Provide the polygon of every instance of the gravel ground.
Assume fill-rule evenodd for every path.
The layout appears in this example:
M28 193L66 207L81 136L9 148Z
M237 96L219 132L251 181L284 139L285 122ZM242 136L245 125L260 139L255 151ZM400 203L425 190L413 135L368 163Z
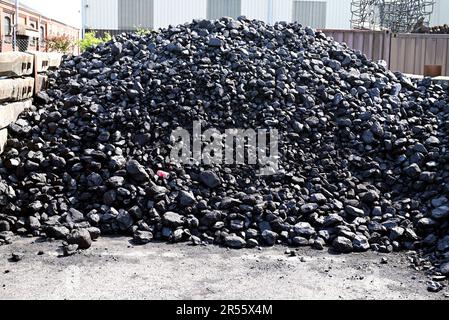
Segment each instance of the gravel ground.
M427 292L425 275L412 269L404 254L381 255L376 253L337 255L305 249L297 252L297 256L291 257L284 254L285 248L280 247L258 250L228 250L214 246L204 247L195 247L184 245L151 244L137 247L133 246L122 238L102 238L90 249L70 257L60 257L60 242L50 242L26 238L15 241L12 245L0 247L0 299L254 299L258 300L269 299L448 299L449 290L434 294ZM24 258L18 262L11 262L10 257L13 252L24 252ZM381 264L382 257L389 259L387 264Z

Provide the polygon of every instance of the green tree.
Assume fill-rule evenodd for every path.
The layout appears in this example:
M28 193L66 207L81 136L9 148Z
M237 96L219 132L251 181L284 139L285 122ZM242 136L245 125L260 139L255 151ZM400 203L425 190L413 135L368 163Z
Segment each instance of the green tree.
M72 51L74 46L75 46L75 41L74 41L67 35L63 35L59 36L54 36L47 39L46 41L48 48L49 51L58 52L66 54Z
M140 26L136 27L136 33L140 36L144 36L152 33L153 31L151 29L142 27L143 26Z
M95 32L91 31L93 32L87 32L82 40L79 41L79 44L81 51L84 51L91 47L94 47L100 44L111 41L112 40L112 36L108 33L105 34L103 38L97 37Z

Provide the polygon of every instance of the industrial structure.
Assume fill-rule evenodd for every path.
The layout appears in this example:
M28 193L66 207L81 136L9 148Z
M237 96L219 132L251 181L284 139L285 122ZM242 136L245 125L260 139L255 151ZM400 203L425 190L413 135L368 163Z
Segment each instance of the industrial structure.
M315 1L307 0L82 0L83 24L84 29L114 34L119 32L134 30L139 27L154 29L163 28L169 25L181 24L196 19L214 19L224 16L237 17L241 15L271 23L278 21L296 21L316 28L335 29L351 29L351 20L356 20L352 13L356 10L351 5L355 0L319 0ZM449 0L424 1L416 0L405 0L409 3L424 2L434 2L434 9L432 14L426 15L431 25L437 25L448 23L449 11ZM392 6L384 5L383 9L391 13L396 9ZM373 2L376 0L369 0L365 2ZM402 1L393 1L397 3Z
M226 16L236 18L241 15L271 23L278 21L299 21L303 24L318 27L346 29L350 28L350 10L351 0L304 1L284 0L83 0L83 25L86 30L107 31L113 34L117 32L133 30L137 27L156 29L166 27L171 24L181 24L196 19L214 19Z
M0 52L14 51L14 26L17 26L17 36L19 49L22 51L32 50L37 51L47 51L46 40L51 37L65 35L71 38L75 41L79 39L79 29L68 25L50 18L27 6L20 4L18 20L16 16L16 8L14 0L0 0L0 12L1 16L0 33Z
M356 29L385 29L394 32L410 32L417 28L430 25L435 3L435 0L353 0L351 4L351 11L352 15L351 22L352 27Z

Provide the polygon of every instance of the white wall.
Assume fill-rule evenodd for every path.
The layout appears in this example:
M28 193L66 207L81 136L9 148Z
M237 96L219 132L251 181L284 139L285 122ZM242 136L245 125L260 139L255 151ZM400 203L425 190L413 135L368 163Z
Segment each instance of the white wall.
M242 0L242 15L244 15L251 19L256 19L261 20L267 23L270 22L269 11L270 10L269 5L269 0ZM279 21L283 21L292 22L292 16L293 0L271 0L272 4L272 15L273 23Z
M244 15L251 19L256 19L261 20L267 23L269 22L269 12L270 8L269 5L269 1L273 2L272 3L272 13L273 23L279 21L283 21L292 22L292 16L293 0L242 0L242 15Z
M323 1L327 1L327 5L326 24L325 28L330 29L350 29L351 9L351 0L321 0ZM269 9L269 0L242 0L242 14L248 16L249 18L262 20L268 23ZM284 21L291 22L293 13L293 0L272 0L273 4L273 22L280 21ZM449 4L449 0L445 0L447 1Z
M83 5L89 6L85 10L85 20L86 28L91 29L107 29L114 30L118 29L118 0L83 0Z
M292 21L293 11L292 13L293 7L293 0L273 0L273 20L274 22L279 21L283 21L290 22Z
M189 22L194 18L205 19L207 15L207 0L154 0L154 28L166 27L170 24L178 24ZM118 0L82 0L87 6L85 19L87 28L98 29L118 29ZM351 16L350 9L351 0L325 0L327 4L326 29L349 29ZM253 19L257 19L269 22L269 0L242 0L241 9L241 14ZM273 22L280 21L292 22L293 0L271 0L273 5L272 8ZM449 11L449 0L437 0L439 3L435 11L438 12L439 8L444 8L443 12L434 15L434 21L444 21L446 17L449 17L445 12Z
M327 0L327 8L326 25L326 29L350 29L351 27L350 21L351 17L351 0Z
M194 19L205 19L207 12L207 0L155 0L154 7L154 23L155 29L168 27L169 24L175 25L190 22Z
M241 15L244 15L251 19L255 19L267 22L268 20L268 0L242 0L241 5Z
M449 0L436 0L436 4L434 8L434 12L430 20L430 25L433 26L448 24L449 24Z

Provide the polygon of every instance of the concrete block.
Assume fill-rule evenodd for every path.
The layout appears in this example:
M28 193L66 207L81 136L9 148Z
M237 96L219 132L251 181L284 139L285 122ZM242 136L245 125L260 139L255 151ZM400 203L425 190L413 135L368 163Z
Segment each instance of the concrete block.
M8 134L7 129L0 129L0 154L3 153L5 145L6 145L7 139Z
M27 51L27 53L34 55L36 58L36 71L39 73L43 72L47 72L49 68L50 60L49 54L45 52L31 51Z
M31 108L32 104L32 99L28 100L1 105L0 106L0 129L7 128L10 123L15 122L21 113L30 108Z
M62 62L62 60L63 54L55 52L49 52L51 53L46 53L48 54L49 62L49 68L51 69L55 69L59 68Z
M36 80L35 87L36 85L36 93L46 90L48 87L48 76L44 74L38 74Z
M35 82L33 78L29 77L27 78L5 79L0 79L0 102L10 102L21 101L27 99L32 98L34 93L34 86Z
M21 97L20 101L33 98L34 94L35 79L33 78L24 78L22 82L20 82L19 88L22 90L21 95Z
M33 73L34 59L33 55L27 53L21 52L5 52L0 54L0 76L5 77L10 77L30 75Z

